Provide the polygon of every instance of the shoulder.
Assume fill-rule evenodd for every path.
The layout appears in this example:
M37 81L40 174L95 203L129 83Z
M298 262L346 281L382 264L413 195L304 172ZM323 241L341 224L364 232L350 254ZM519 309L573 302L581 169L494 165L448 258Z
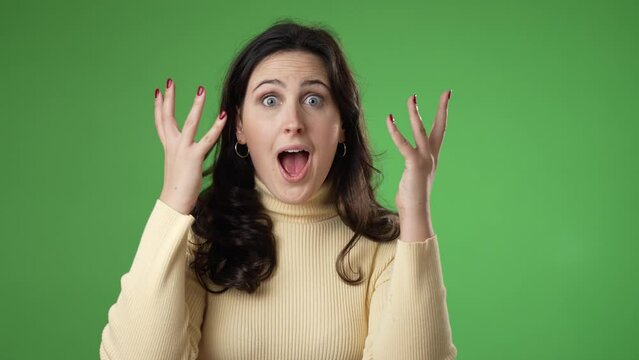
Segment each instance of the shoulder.
M358 247L360 247L359 251L365 253L369 256L366 256L368 264L368 274L370 274L368 281L374 284L378 282L384 273L391 271L392 264L394 260L398 242L398 238L390 241L382 242L375 241L363 236L359 241Z
M186 239L186 250L188 259L192 259L197 251L201 246L208 241L203 237L199 236L193 231L192 226L189 226L187 230Z

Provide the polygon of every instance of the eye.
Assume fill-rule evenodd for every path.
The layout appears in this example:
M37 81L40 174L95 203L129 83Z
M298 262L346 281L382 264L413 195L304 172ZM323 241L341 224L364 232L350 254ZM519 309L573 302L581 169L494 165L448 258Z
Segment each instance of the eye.
M312 95L306 98L306 102L310 105L316 107L322 105L323 102L323 98L320 96L314 95Z
M262 104L268 107L271 107L277 104L277 98L273 95L267 95L269 96L265 96L262 100Z

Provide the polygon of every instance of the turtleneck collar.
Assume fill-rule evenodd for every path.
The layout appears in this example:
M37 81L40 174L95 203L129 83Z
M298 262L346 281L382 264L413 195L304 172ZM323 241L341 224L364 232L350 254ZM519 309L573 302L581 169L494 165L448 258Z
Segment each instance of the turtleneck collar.
M255 176L255 188L262 203L271 217L280 221L295 223L311 223L323 221L329 219L338 215L335 204L330 201L330 184L326 181L316 193L303 203L295 204L286 203L277 198L266 186L266 185Z

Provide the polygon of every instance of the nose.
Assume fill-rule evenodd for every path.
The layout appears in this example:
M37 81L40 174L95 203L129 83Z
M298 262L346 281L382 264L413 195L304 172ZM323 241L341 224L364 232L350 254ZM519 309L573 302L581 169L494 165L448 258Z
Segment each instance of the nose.
M284 116L285 116L284 124L283 129L286 134L299 134L304 132L305 126L303 120L303 115L300 109L296 106L292 106L290 110L285 112Z

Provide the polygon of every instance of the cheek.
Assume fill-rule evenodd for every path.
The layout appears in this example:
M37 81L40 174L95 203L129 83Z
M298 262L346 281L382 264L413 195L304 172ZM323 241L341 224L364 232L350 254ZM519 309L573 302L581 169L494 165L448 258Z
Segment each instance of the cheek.
M254 166L262 171L270 171L267 169L277 165L272 158L275 135L274 130L275 130L273 126L265 126L257 121L253 121L245 124L244 131L247 140L252 161Z
M259 120L253 119L245 123L244 127L244 131L247 137L247 141L257 144L262 144L267 143L269 138L272 138L275 128L269 124L273 123L262 118Z
M322 160L325 163L331 163L333 158L334 152L337 148L337 144L339 141L339 137L341 126L339 123L334 125L326 126L312 130L316 130L316 146L320 147L323 151L323 155Z
M341 128L341 124L338 122L335 123L330 125L322 128L319 132L322 132L324 138L326 142L339 141L339 137Z

